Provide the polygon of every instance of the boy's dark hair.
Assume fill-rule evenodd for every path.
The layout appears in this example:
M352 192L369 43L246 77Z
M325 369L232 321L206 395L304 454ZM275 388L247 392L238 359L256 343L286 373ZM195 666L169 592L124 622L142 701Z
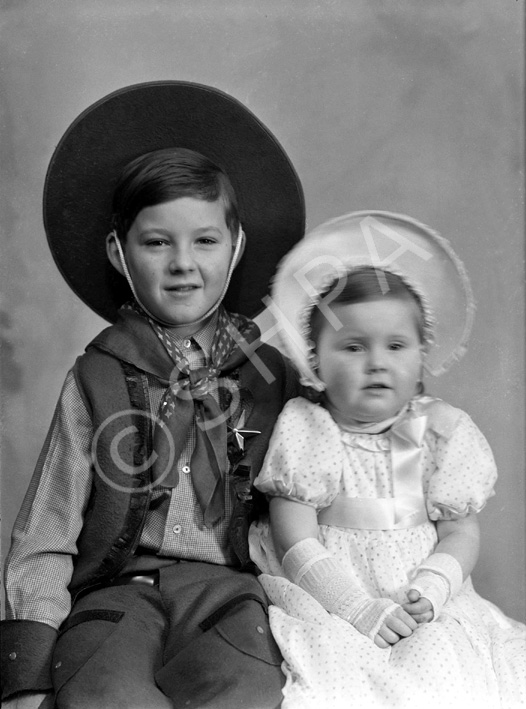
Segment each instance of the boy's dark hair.
M328 306L339 304L352 304L385 297L396 298L416 303L419 315L417 321L418 332L421 344L425 341L424 330L424 313L419 296L398 276L392 273L370 267L362 267L334 281L328 289L322 294L321 302ZM323 310L318 306L313 309L310 320L310 339L316 344L320 334L324 318Z
M192 150L183 148L167 148L145 154L128 163L122 172L114 192L112 225L121 241L125 240L128 232L138 214L143 208L171 201L183 197L192 197L211 202L221 198L225 206L225 221L233 237L237 236L239 225L239 217L236 196L229 178L218 166L205 156Z

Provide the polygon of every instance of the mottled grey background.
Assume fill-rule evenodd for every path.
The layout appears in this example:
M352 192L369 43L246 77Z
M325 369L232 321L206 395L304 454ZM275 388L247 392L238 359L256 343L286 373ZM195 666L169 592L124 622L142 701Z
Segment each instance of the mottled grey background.
M2 460L3 554L7 549L11 527L45 436L65 373L88 341L105 325L69 291L48 253L41 217L41 196L46 167L56 143L79 111L109 92L131 83L176 78L213 85L239 98L274 132L292 158L305 188L309 227L350 210L372 208L405 212L429 224L449 238L469 270L479 310L466 359L443 378L426 383L429 391L468 411L487 436L501 470L496 495L481 514L483 547L474 579L478 591L518 619L525 618L524 495L524 341L523 46L523 0L329 0L14 0L2 2L0 12L2 229L2 383L3 447Z

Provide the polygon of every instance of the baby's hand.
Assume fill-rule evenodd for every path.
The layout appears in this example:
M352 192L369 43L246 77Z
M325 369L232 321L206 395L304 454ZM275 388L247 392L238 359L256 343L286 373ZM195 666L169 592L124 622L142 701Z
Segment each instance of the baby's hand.
M420 596L420 592L415 589L412 589L407 592L408 603L402 605L402 608L419 624L430 622L433 618L434 613L432 604L427 598Z
M417 622L400 606L386 617L374 639L375 644L381 648L386 648L397 643L400 639L410 636L417 626Z

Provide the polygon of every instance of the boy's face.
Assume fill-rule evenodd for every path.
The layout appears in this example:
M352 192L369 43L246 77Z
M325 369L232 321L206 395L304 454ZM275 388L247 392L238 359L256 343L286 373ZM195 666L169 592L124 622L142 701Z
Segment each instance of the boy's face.
M227 276L234 246L232 236L225 220L225 206L221 199L211 202L191 197L182 197L172 201L145 208L139 212L130 229L123 247L128 268L139 299L151 314L163 321L172 323L179 335L188 336L200 329L204 323L189 324L201 317L216 303L222 292Z
M423 354L417 323L418 318L417 305L409 301L390 297L350 304L337 304L330 307L342 325L337 331L327 322L322 326L316 349L320 362L318 374L326 386L327 406L336 421L343 424L378 422L393 416L415 395L422 368Z

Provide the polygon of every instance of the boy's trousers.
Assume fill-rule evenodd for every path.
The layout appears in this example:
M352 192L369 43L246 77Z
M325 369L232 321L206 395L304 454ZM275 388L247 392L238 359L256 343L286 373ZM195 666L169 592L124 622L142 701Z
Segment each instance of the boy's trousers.
M206 563L181 561L161 568L145 580L156 585L148 585L137 578L128 584L123 576L113 585L87 593L76 602L70 615L61 628L53 658L53 678L57 708L100 709L170 709L274 709L280 705L284 681L279 650L270 633L265 595L255 576L227 567Z

